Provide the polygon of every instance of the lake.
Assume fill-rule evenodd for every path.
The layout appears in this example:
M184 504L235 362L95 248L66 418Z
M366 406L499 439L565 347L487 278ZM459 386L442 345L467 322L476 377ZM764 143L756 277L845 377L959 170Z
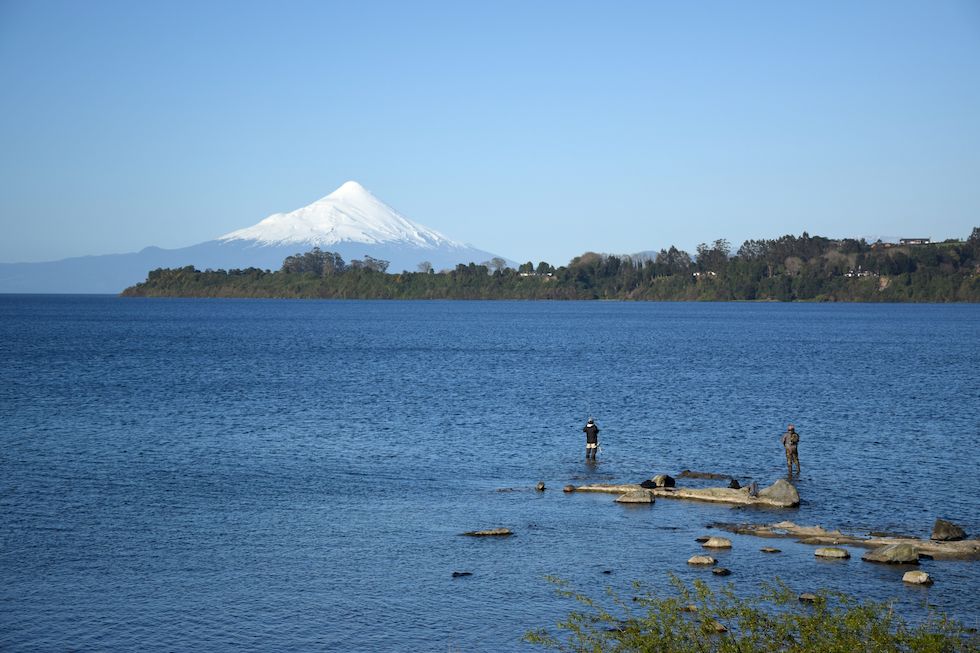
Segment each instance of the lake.
M0 301L0 650L292 650L521 651L524 631L551 625L574 606L556 597L545 575L559 576L596 597L608 586L628 597L633 579L666 592L670 573L749 593L776 576L800 592L829 587L873 600L893 600L899 613L916 620L930 604L976 627L980 618L980 562L923 561L937 584L927 589L903 585L902 570L862 562L857 548L849 561L820 562L810 546L779 539L779 556L758 552L773 541L732 534L733 550L715 554L734 574L725 580L685 565L709 523L795 521L860 534L882 530L927 537L937 516L954 521L975 537L980 531L977 441L980 434L980 305L549 302L439 302L119 299L111 296L3 296ZM764 510L665 500L643 508L614 505L612 495L562 494L565 483L633 482L686 469L726 473L767 486L786 472L779 438L790 421L801 433L800 508ZM585 465L582 426L591 414L602 430L598 465ZM517 533L506 540L465 538L462 531L500 526Z

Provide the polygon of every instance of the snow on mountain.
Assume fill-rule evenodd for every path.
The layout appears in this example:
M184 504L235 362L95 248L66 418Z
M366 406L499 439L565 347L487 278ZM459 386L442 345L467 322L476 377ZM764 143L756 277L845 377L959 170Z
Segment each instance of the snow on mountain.
M0 293L117 293L147 277L148 272L156 268L194 266L199 269L242 269L250 267L278 270L287 256L308 251L316 246L340 254L347 262L368 256L389 261L392 272L417 270L420 263L425 262L435 270L452 269L458 264L488 261L498 255L448 239L435 231L412 222L378 199L356 182L349 181L329 195L307 206L291 212L271 215L253 226L226 234L218 239L176 249L147 248L134 253L77 257L56 261L33 263L0 263Z
M459 248L465 246L447 238L441 234L409 220L373 195L356 181L348 181L333 192L309 205L288 213L276 213L250 227L234 231L220 237L219 241L253 241L264 246L299 245L326 247L339 243L396 244L429 249L443 247Z

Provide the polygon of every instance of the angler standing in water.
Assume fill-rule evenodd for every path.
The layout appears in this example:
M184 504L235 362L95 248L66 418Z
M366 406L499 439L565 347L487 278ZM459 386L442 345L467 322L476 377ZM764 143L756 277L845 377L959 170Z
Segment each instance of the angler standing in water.
M593 418L590 417L587 423L583 429L586 435L586 460L595 460L598 447L598 437L599 429L594 422Z
M799 434L796 432L793 424L789 424L786 431L781 438L781 442L785 449L788 471L788 476L792 476L793 465L795 461L798 476L800 473L800 464L798 454L798 446L800 438Z

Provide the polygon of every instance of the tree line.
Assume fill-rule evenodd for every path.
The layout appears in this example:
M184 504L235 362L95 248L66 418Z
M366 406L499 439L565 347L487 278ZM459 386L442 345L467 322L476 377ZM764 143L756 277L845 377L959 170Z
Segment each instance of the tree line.
M452 269L436 271L429 262L421 262L416 271L388 272L389 262L367 256L347 263L338 253L315 249L287 257L278 271L256 269L198 270L192 266L150 271L147 280L123 291L123 296L445 299L599 299L693 301L775 300L786 301L980 302L980 226L965 240L899 245L853 239L834 239L806 234L746 241L736 250L724 239L698 245L694 255L673 246L648 255L620 256L586 252L562 266L530 261L513 268L502 259L458 265Z

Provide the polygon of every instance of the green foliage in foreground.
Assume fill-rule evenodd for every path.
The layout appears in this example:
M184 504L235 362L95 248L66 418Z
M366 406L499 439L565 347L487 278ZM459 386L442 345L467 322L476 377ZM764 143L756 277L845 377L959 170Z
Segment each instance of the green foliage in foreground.
M801 604L797 595L782 583L764 586L762 595L754 598L739 598L730 586L714 593L703 581L695 581L692 589L672 577L677 596L659 599L647 592L627 602L609 592L610 610L588 597L569 590L566 582L551 578L559 587L559 595L577 600L583 607L558 623L559 634L543 630L527 633L524 640L560 651L602 653L621 652L730 653L769 653L775 651L798 653L908 652L923 653L953 653L980 650L980 639L957 623L935 616L920 625L910 625L895 615L887 604L861 602L842 594L820 592L813 603ZM634 589L642 593L642 587L636 584Z

